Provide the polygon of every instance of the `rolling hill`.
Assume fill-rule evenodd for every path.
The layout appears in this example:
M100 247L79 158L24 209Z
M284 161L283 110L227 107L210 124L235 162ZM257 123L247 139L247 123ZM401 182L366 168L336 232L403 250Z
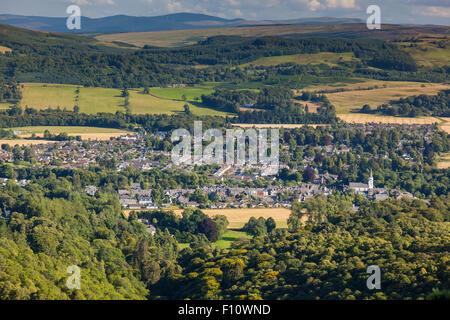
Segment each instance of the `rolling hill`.
M219 28L214 28L144 32L128 32L96 35L96 38L101 41L110 42L118 41L141 47L145 45L164 47L176 47L192 45L209 37L218 36L234 36L253 37L272 36L295 37L321 37L336 38L359 39L364 38L388 40L408 39L414 37L420 37L426 35L435 35L446 36L450 35L450 27L444 26L417 26L395 25L383 25L382 30L368 30L365 23L333 23L335 24L287 25L261 25Z
M153 31L194 29L231 27L255 25L305 25L328 24L355 23L360 23L362 20L350 18L334 18L328 17L306 18L283 20L267 20L253 21L241 19L226 19L209 15L190 13L177 13L173 14L150 17L140 17L123 15L119 15L97 18L82 17L81 24L81 30L77 30L71 31L66 28L66 17L59 17L25 16L4 14L0 16L0 23L33 30L42 31L88 33L134 32Z

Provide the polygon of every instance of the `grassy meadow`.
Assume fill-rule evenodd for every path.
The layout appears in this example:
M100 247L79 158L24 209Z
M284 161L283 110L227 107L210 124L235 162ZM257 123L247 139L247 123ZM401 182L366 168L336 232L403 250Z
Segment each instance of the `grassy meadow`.
M184 88L154 88L150 89L150 93L158 97L176 100L183 100L183 94L186 98L186 101L200 101L202 94L207 95L212 93L215 91L209 85L204 87Z
M300 65L309 64L327 64L331 66L336 66L338 62L357 60L352 52L342 53L320 52L321 53L309 54L301 54L278 56L266 57L260 58L249 63L242 65L243 67L252 65L257 66L274 66L285 63L295 63Z
M125 112L124 99L121 95L121 89L105 88L79 87L78 103L76 100L77 94L76 95L77 86L71 85L25 83L22 90L23 96L21 103L22 108L26 106L40 110L50 108L58 108L70 110L77 104L81 113L94 114L101 112L112 113L119 111ZM143 88L129 90L130 94L129 100L131 112L135 114L172 114L180 112L184 112L184 105L188 104L192 113L199 115L218 115L225 116L227 113L205 107L200 104L202 94L208 94L214 91L211 85L206 85L200 87L190 88L150 88L150 94L143 94ZM0 103L0 109L7 109L11 104L9 103ZM186 101L182 101L183 96L186 96Z
M75 94L76 86L67 86L44 84L24 84L24 88L22 90L23 98L21 102L21 107L28 107L36 109L58 108L64 109L64 108L72 110L75 104Z
M134 114L175 114L184 112L184 106L185 104L189 105L190 110L193 114L200 115L214 115L225 116L227 113L204 107L199 103L193 102L188 100L184 101L174 100L175 98L162 97L153 95L154 89L150 89L150 94L143 94L143 89L137 90L130 90L130 100L131 112ZM167 96L182 97L184 91L190 89L185 89L178 92L174 89L173 91L156 91L161 94ZM191 94L193 97L196 93Z
M101 88L80 88L80 97L79 102L80 112L88 113L93 114L101 112L110 113L114 113L118 111L125 112L124 103L124 99L121 95L121 89Z
M414 42L407 40L397 43L402 49L410 53L416 62L418 66L423 67L441 67L449 64L450 56L449 49L450 43L450 37L443 35L429 35L416 38Z
M229 249L234 241L238 240L242 238L249 239L252 237L248 235L245 232L233 230L228 230L228 231L224 233L220 239L214 243L213 244L214 247L219 247L227 249Z

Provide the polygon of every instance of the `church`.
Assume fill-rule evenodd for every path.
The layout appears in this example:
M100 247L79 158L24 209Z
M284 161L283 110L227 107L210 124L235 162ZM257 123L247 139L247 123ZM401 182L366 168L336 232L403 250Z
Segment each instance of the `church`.
M374 182L372 170L371 169L369 178L367 184L363 183L351 183L349 184L349 188L354 191L362 194L367 193L374 188Z

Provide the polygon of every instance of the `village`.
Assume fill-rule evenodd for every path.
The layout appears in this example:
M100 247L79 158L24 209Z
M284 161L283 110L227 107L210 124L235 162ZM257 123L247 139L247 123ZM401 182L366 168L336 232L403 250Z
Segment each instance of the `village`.
M206 174L210 183L196 188L186 189L182 188L159 190L161 194L155 199L153 190L145 187L139 183L132 183L126 188L118 189L117 193L120 203L124 209L152 209L174 207L227 208L290 207L293 201L304 201L316 195L328 195L336 191L343 192L350 190L373 200L381 201L390 197L399 198L405 197L414 198L412 194L398 190L387 190L383 187L375 188L372 172L367 183L354 181L347 184L339 183L338 175L330 173L314 166L314 157L305 153L296 170L311 168L314 176L310 181L291 186L283 185L283 180L278 176L270 173L270 167L260 163L237 166L226 164L209 166ZM157 169L166 172L193 172L198 168L191 164L174 164L170 158L170 145L167 132L144 133L140 132L104 141L83 141L75 140L29 145L26 153L17 146L11 147L2 145L0 152L0 162L12 165L23 165L23 160L29 160L28 167L36 169L46 167L53 168L86 169L92 166L103 166L118 172L131 168L135 170L146 171ZM344 144L330 144L312 148L326 156L349 153L352 149ZM12 177L0 177L0 181L4 185L10 181L23 187L30 182ZM353 125L369 132L384 127L391 127L395 125L372 125ZM87 195L95 196L100 187L91 185L84 188ZM403 152L401 157L412 165L415 161L407 152ZM430 125L424 131L423 140L429 139L433 131ZM280 143L281 153L289 153L289 144ZM279 170L289 169L289 165L280 158ZM407 140L399 140L398 150L403 150L403 146L412 142ZM261 181L265 187L253 187L248 185ZM409 130L408 125L403 125L401 130ZM32 159L23 159L24 152ZM311 146L304 146L305 150Z

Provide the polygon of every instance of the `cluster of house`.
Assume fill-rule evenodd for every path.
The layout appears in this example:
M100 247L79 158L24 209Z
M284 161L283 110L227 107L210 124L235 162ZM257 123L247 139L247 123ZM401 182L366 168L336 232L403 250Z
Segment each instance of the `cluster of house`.
M239 187L232 187L222 184L220 185L210 185L198 188L207 198L211 200L208 205L211 208L228 208L267 207L290 207L293 200L304 201L316 195L321 194L328 195L332 190L317 184L304 184L292 187L273 187L261 188ZM118 189L118 195L121 206L127 209L155 209L159 207L181 206L184 207L197 207L202 204L191 200L194 193L197 189L185 189L181 188L164 190L164 200L159 205L152 201L152 189L141 189L140 183L132 183L129 189Z
M180 188L164 190L163 200L157 203L152 200L152 189L142 189L140 183L132 183L129 189L122 189L118 190L119 200L123 208L130 209L156 209L160 207L180 206L183 207L196 207L207 204L195 202L193 196L196 190L200 190L204 196L210 200L207 205L210 208L237 208L260 207L290 207L293 201L303 202L317 195L328 195L336 190L326 187L322 180L329 174L324 174L319 177L322 181L316 181L313 183L306 183L290 187L280 186L272 186L264 188L240 187L234 187L223 184L217 184L200 187L196 189L186 189ZM373 174L371 172L367 183L357 183L353 182L344 187L344 191L349 189L357 193L364 195L368 198L377 201L382 201L392 197L399 199L404 197L415 198L411 193L398 190L388 190L384 188L375 188Z
M106 141L79 141L75 140L43 143L44 144L34 144L29 146L33 151L36 162L29 167L35 169L45 167L53 167L60 166L71 169L80 168L86 168L90 165L96 165L101 160L115 158L116 171L120 171L130 166L136 169L145 170L162 166L161 161L154 161L154 158L162 154L170 156L167 152L146 148L145 141L146 133L138 133L131 135L127 135ZM13 163L15 159L12 150L5 150L0 148L0 159L8 163ZM166 136L166 132L158 132L154 135L162 139Z
M158 207L153 203L152 196L152 189L142 189L140 183L132 183L129 190L127 189L119 189L118 191L119 201L122 207L129 209L137 209L144 208L151 209L155 209Z
M31 180L23 179L19 180L15 179L4 178L0 178L0 184L1 182L2 186L6 186L11 180L14 184L20 185L18 186L25 187L30 181Z

